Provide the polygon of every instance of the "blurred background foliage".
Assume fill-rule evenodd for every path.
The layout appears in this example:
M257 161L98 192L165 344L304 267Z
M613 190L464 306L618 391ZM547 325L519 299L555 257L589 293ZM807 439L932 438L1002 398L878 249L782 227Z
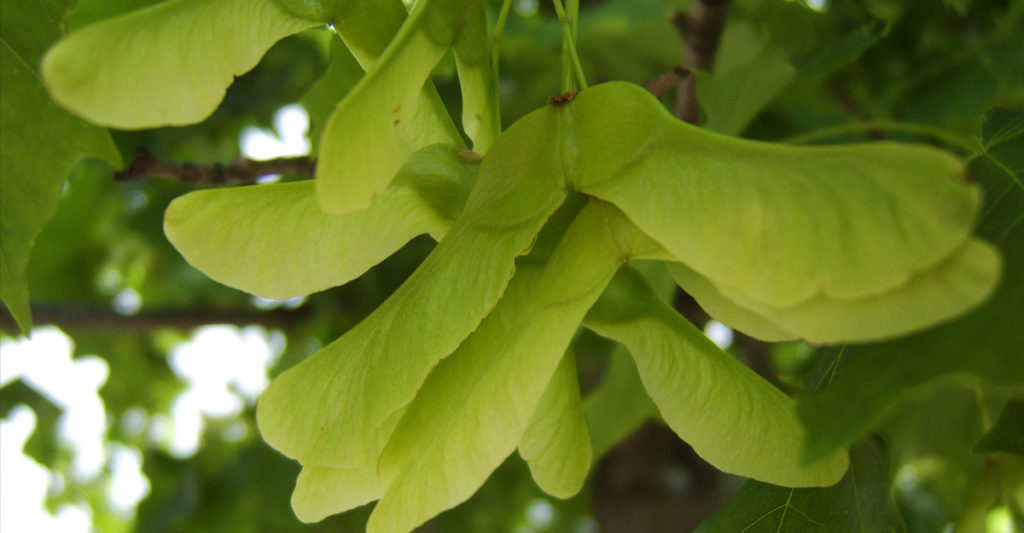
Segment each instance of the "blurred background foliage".
M73 473L76 450L60 433L65 407L29 379L9 374L0 393L0 407L6 420L29 408L37 421L23 451L49 471L46 503L54 511L69 503L88 509L94 528L103 532L361 531L369 510L365 507L308 526L297 522L288 504L298 466L264 445L255 429L252 398L236 387L230 392L243 406L230 414L205 414L199 447L182 451L173 447L175 406L191 384L174 366L172 352L191 341L200 326L224 323L250 327L234 334L258 336L271 345L272 377L355 325L404 280L434 245L428 238L416 238L400 252L350 284L287 303L261 301L211 281L187 265L162 236L162 215L169 201L190 188L164 178L115 183L112 168L98 161L82 161L69 178L57 214L37 240L30 266L30 288L38 325L55 324L72 339L75 361L100 358L109 370L98 391L103 407L103 458L99 471L84 478ZM953 148L977 145L987 109L1024 107L1024 2L1007 0L879 0L837 1L735 0L730 8L714 73L698 73L698 93L707 125L730 134L778 142L836 126L828 141L894 138L929 142ZM656 421L643 422L651 407L613 398L601 400L602 417L621 423L605 433L629 437L599 460L583 493L561 502L537 490L518 456L508 460L470 501L424 525L423 531L563 532L614 531L689 531L732 498L743 482L713 471ZM983 503L983 523L997 499L977 495L979 480L992 475L1021 478L1020 465L970 450L982 433L994 424L1010 392L970 380L948 381L918 391L873 428L883 437L857 444L887 502L864 517L911 532L940 531ZM358 79L360 68L325 28L286 38L273 47L254 70L238 78L218 110L203 123L183 128L112 132L126 162L141 145L163 160L226 163L240 156L240 137L252 127L273 131L275 114L285 105L298 103L308 110L313 147L332 106ZM583 0L578 50L590 81L623 80L644 84L678 64L684 47L669 15L690 6L687 0ZM505 125L544 103L558 88L560 28L546 1L517 0L501 44L500 94ZM813 389L837 353L800 344L761 345L736 333L728 349L792 393ZM148 487L136 508L118 511L109 503L115 449L136 450ZM596 390L617 365L608 344L592 334L581 334L577 350L584 390ZM151 0L80 0L67 21L70 30L155 2ZM459 114L457 79L449 57L433 78L454 116ZM4 317L5 352L13 352L17 333ZM748 484L730 507L760 498ZM850 126L871 123L913 123L915 128ZM1020 521L1020 509L1009 502L1004 522ZM706 327L708 318L692 308L688 316ZM728 506L715 520L728 524Z

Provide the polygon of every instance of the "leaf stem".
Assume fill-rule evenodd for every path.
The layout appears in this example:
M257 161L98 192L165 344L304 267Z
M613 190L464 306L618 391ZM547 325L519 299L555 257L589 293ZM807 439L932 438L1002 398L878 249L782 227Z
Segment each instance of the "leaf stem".
M493 82L496 90L499 86L500 43L500 41L512 6L513 0L504 0L501 7L492 35L492 51L491 66L493 77Z
M579 0L567 0L564 7L561 0L553 0L553 5L561 23L563 36L562 43L562 83L561 88L563 93L574 91L573 75L575 74L575 82L581 90L588 87L576 49L575 42L579 4Z
M874 121L859 122L824 128L804 134L793 136L781 141L788 144L806 144L833 137L851 133L858 133L873 130L883 130L895 132L913 133L934 138L950 146L955 147L970 153L976 152L980 149L976 144L956 135L931 126L921 124L884 120L872 120Z

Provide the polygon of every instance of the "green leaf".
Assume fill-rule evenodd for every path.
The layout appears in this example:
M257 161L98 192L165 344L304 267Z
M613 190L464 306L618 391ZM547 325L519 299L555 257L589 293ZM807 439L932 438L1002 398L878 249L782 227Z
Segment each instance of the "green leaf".
M955 510L962 507L972 473L986 460L970 450L984 432L984 412L998 408L999 402L993 404L989 398L1007 396L984 386L977 380L965 383L945 379L918 391L894 408L877 429L892 452L894 462L905 476L897 494L905 502L926 492L942 502L947 510L934 510L922 513L921 503L907 505L904 511L908 524L920 518L922 514L930 515L934 521L943 522L955 519ZM930 529L941 529L938 525Z
M24 444L24 454L43 465L54 465L61 459L61 447L58 435L60 425L58 421L66 410L45 395L36 390L37 384L29 385L23 378L19 377L4 384L0 390L0 416L10 421L13 409L28 408L36 418L35 428Z
M735 303L738 297L770 308L787 309L821 298L855 301L906 288L915 273L934 270L963 248L972 227L980 196L975 187L963 181L963 164L946 153L927 147L888 142L846 146L802 147L775 145L719 136L690 126L671 117L655 98L637 86L611 82L585 91L572 102L577 153L570 182L582 191L618 205L640 227L695 272L706 278ZM975 293L971 298L948 298L945 316L963 312L985 294ZM886 335L902 334L909 328L901 322L889 323ZM981 286L990 287L997 282L990 267ZM721 242L723 234L730 236L727 246ZM875 312L867 305L863 313Z
M142 129L170 125L184 125L200 122L215 110L235 77L251 69L271 45L284 37L324 23L291 15L272 0L170 0L86 27L64 38L46 54L42 66L43 76L54 99L64 107L96 124L124 129Z
M905 530L898 512L890 495L890 472L889 457L880 439L869 439L853 447L850 454L850 470L839 484L825 488L784 488L756 481L748 481L730 503L715 513L698 528L698 533L732 533L742 531L747 533L808 532L835 533L879 533L900 532Z
M852 442L875 426L904 398L917 388L949 375L975 375L995 384L1024 386L1024 358L1020 358L1020 347L1024 345L1024 328L1020 328L1020 309L1024 308L1024 157L1024 112L994 111L987 114L982 136L983 152L970 162L971 177L982 185L988 202L978 226L979 235L990 239L1000 248L1005 260L1005 276L995 295L979 309L961 319L930 331L896 341L872 345L847 347L837 354L834 372L829 385L803 398L798 409L801 419L810 430L807 455L814 458Z
M439 363L409 407L380 458L380 471L396 476L370 518L368 532L406 532L434 514L466 500L519 444L547 387L584 314L626 258L656 255L661 247L636 230L617 209L603 202L593 200L576 216L551 258L540 268L532 255L517 262L518 272L497 306L455 353ZM591 457L573 458L575 476Z
M726 72L709 73L702 71L696 72L697 80L696 85L697 97L702 109L707 116L707 120L702 126L708 130L727 135L738 136L756 116L778 94L796 78L796 69L781 53L770 49L766 49L745 64Z
M587 316L584 325L599 334L626 345L632 354L644 384L668 425L704 459L722 471L788 486L820 486L833 484L841 478L847 467L846 452L837 452L813 464L805 465L799 457L806 432L796 417L792 400L715 344L658 297L642 277L631 269L623 269Z
M964 496L963 506L956 520L955 531L959 533L986 533L995 529L989 527L989 519L991 509L1002 501L1005 493L1005 501L1012 502L1015 495L1019 501L1024 495L1024 486L1020 481L1021 463L1014 458L1003 456L985 462L972 478Z
M308 294L346 283L389 256L415 236L428 232L439 241L463 205L473 182L477 165L466 161L451 146L435 145L419 151L410 158L395 181L365 210L341 216L328 215L318 210L313 181L196 191L178 198L166 210L164 226L167 237L189 263L214 280L259 296L281 299Z
M563 358L539 402L519 444L519 454L528 463L533 479L545 492L559 498L568 498L579 492L589 471L592 457L592 451L581 400L574 353L571 348Z
M25 334L32 328L26 272L32 247L37 236L55 212L63 184L71 171L83 157L99 157L114 165L121 165L120 156L106 131L90 125L66 112L51 101L37 72L38 61L46 47L60 36L63 16L69 9L69 2L29 3L9 3L3 3L0 27L0 84L4 88L0 103L0 211L0 295Z
M986 202L978 228L978 233L991 239L1007 251L1018 251L1003 242L1014 239L1013 234L1019 234L1024 223L1024 150L1024 110L994 109L985 114L982 127L981 150L970 162L970 175L984 187ZM1011 286L1008 282L1003 287Z
M363 79L338 105L328 122L322 139L316 177L320 207L328 213L341 214L366 208L374 196L386 187L407 157L420 147L437 143L462 144L458 134L449 124L419 117L423 113L433 114L438 112L430 90L424 91L424 83L450 46L458 42L467 28L479 23L484 14L482 4L475 0L468 5L454 0L423 0L417 3L397 34Z
M839 69L861 56L884 36L889 32L888 26L878 21L859 27L842 36L822 45L819 41L814 40L812 45L793 61L799 72L803 81L825 79ZM780 21L785 21L789 17L781 17Z
M975 452L1004 452L1024 456L1024 399L1017 397L1009 400L995 423L979 440L974 447Z
M971 0L944 0L945 5L951 7L956 10L957 13L962 16L965 15L969 8Z
M545 108L527 116L504 133L481 164L477 182L462 213L441 242L413 274L384 304L351 331L276 379L262 395L257 412L261 433L269 444L306 465L358 468L377 457L374 435L389 416L411 400L436 362L453 352L497 303L514 271L514 258L527 252L542 225L564 200L566 195L555 137L559 117L553 108ZM533 157L523 160L521 153L532 153Z
M604 381L583 400L583 408L593 451L594 462L598 460L618 442L635 431L647 420L658 416L658 411L643 386L632 358L627 350L617 343L611 353Z

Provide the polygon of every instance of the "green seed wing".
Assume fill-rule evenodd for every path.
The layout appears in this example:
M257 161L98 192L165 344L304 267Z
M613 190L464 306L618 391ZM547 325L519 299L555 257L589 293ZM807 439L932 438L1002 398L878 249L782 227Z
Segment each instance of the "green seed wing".
M558 116L546 108L528 116L510 128L492 148L487 159L480 165L477 184L467 199L465 209L436 248L402 286L370 316L339 339L278 377L262 395L257 413L261 433L269 444L306 465L352 468L361 466L379 456L378 432L390 433L385 423L398 410L411 401L436 363L452 353L494 307L514 272L516 257L529 251L542 226L567 196L553 138ZM525 152L537 155L526 162L519 155Z
M681 263L672 263L669 268L678 284L690 293L708 313L725 323L763 340L776 341L802 339L815 343L858 342L876 341L916 331L950 319L981 304L991 295L1001 274L1001 262L997 249L981 239L971 239L945 262L927 271L915 274L906 284L895 290L855 300L845 300L821 295L789 308L772 307L753 300L734 290L721 288Z
M407 157L420 147L436 143L461 144L459 135L448 121L429 120L429 115L444 114L431 90L424 89L431 72L451 46L465 35L477 38L482 30L486 36L486 15L479 0L467 3L450 0L425 0L418 2L393 39L364 77L339 103L328 120L321 142L317 176L317 190L322 209L335 215L366 209L376 194L385 189ZM475 108L471 114L480 114Z
M253 68L265 52L279 39L324 23L291 14L272 0L170 0L89 26L62 39L43 57L42 74L54 100L95 124L123 129L140 129L191 124L202 121L216 109L234 78Z
M575 356L570 348L559 364L536 408L518 446L519 455L527 462L533 479L545 492L559 498L569 498L581 490L589 472L592 458L592 450L580 395Z
M720 470L784 486L827 486L838 481L847 469L847 453L840 452L805 466L801 459L805 430L796 417L793 401L732 356L726 353L654 294L643 278L632 269L624 268L613 280L609 287L587 315L584 325L599 334L621 343L632 353L644 385L668 425L702 457Z
M669 116L658 101L636 86L614 82L586 91L574 100L578 162L570 181L581 190L616 204L641 228L692 269L716 283L731 287L757 302L784 308L821 295L851 300L878 294L903 286L916 273L930 269L959 249L970 234L979 202L978 188L965 182L963 164L946 153L931 148L895 143L878 143L834 147L795 147L754 142L716 135L685 124Z
M451 146L435 145L416 152L403 167L395 181L365 210L343 215L329 215L319 210L312 181L196 191L175 199L165 213L164 231L168 238L189 263L211 278L232 287L263 297L281 299L308 294L347 283L392 254L416 235L428 233L440 240L463 205L474 180L477 165L465 161Z

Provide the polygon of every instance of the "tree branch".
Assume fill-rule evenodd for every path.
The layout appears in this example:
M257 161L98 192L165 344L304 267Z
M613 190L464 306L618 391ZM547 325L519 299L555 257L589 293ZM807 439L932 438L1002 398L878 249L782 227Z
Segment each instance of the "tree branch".
M230 324L239 326L260 325L269 328L289 328L313 317L311 309L304 307L292 310L276 309L265 311L216 311L183 309L143 311L133 315L121 315L107 307L58 304L54 305L32 305L32 313L35 326L54 325L64 329L86 329L94 331L130 331L139 332L165 328L188 330L205 325L216 324ZM8 313L0 311L0 331L15 333L19 331L16 323Z
M682 36L685 46L682 67L688 71L699 69L710 72L712 70L726 15L730 0L694 0L689 13L674 12L671 19ZM699 124L699 109L696 97L696 78L693 74L681 79L677 96L676 116L683 120L692 124Z
M678 66L670 70L662 73L654 78L647 81L644 85L646 89L660 99L672 89L678 86L680 81L690 76L690 72Z
M315 169L315 160L309 157L297 157L266 160L255 160L240 158L227 165L216 163L210 164L180 163L159 161L147 148L139 147L136 151L135 158L127 168L115 174L115 181L129 181L147 177L163 177L176 179L188 184L199 185L252 184L260 177L273 174L283 174L312 176Z

